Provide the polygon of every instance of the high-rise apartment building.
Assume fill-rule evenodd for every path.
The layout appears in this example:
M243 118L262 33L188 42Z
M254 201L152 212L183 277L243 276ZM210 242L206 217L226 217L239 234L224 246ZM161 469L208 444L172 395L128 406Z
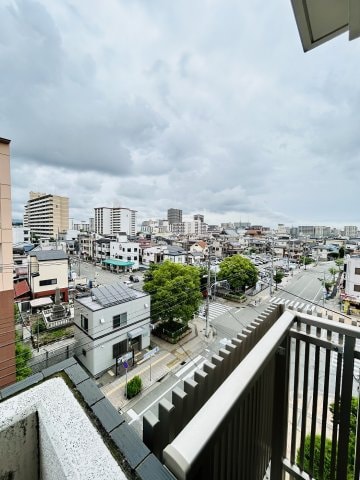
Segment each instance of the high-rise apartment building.
M9 146L10 140L0 138L0 362L1 366L0 383L0 388L16 381L15 366L15 330L13 308L14 291L13 288L13 266L12 243L12 226L11 201L10 151Z
M95 233L102 235L115 235L123 232L129 235L136 235L136 211L127 208L117 207L110 208L108 207L95 207Z
M344 234L345 236L350 238L357 237L358 233L358 229L357 226L344 226Z
M67 231L69 227L69 200L67 197L37 192L30 192L30 198L25 207L24 222L24 226L29 228L37 237L48 239L52 238L57 239L59 234Z
M167 213L168 223L170 224L177 223L181 223L182 221L182 210L178 209L170 208Z

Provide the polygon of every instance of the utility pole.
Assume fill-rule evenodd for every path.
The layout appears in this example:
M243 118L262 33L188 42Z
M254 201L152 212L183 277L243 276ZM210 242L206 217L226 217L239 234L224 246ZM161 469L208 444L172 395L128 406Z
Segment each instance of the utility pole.
M80 276L81 272L81 258L80 251L79 249L78 260L78 271L79 279L81 275Z
M273 255L273 245L271 244L271 263L271 267L270 284L270 295L274 294L273 293L273 275L274 270ZM270 240L273 242L273 239Z
M210 266L211 268L210 248L210 245L209 247L208 252L208 258L207 287L206 308L206 323L205 336L208 337L209 335L209 305L211 290L211 277L210 275L211 271Z

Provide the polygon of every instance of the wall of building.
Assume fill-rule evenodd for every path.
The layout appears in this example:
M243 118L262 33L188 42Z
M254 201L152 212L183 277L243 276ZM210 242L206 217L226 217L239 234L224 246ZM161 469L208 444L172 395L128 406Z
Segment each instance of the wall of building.
M149 330L150 318L150 296L144 296L137 299L97 311L92 311L75 299L75 317L74 322L75 326L76 354L80 362L89 370L92 375L97 375L115 364L115 360L113 357L113 345L122 341L128 338L128 333L136 328L143 327L143 333L141 341L141 348L147 348L150 344L150 334ZM113 330L113 316L127 312L127 325L120 329ZM86 334L81 328L81 314L88 318L88 331Z
M30 270L29 281L33 295L43 296L45 293L55 291L57 287L62 291L67 290L68 286L68 264L67 260L56 260L42 261L38 262L37 258L33 256L30 256L29 272ZM40 282L47 280L52 280L56 279L56 283L49 285L40 285ZM31 273L39 271L39 276L32 277Z
M39 474L38 463L39 452L38 445L39 440L38 433L38 421L36 413L32 413L17 421L0 431L0 479L7 479L25 480L38 478Z
M0 363L2 366L0 378L0 387L15 382L15 333L13 309L13 271L12 240L11 189L9 140L0 139Z
M346 270L345 278L346 282L345 285L345 294L356 299L360 302L360 257L349 257L346 262L347 263ZM359 269L359 273L355 273L355 269Z

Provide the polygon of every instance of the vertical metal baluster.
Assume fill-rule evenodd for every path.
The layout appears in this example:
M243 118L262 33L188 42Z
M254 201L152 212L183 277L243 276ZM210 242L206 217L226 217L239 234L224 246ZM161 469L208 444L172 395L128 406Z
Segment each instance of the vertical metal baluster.
M335 480L336 464L337 442L338 423L340 394L341 378L342 358L342 354L338 352L337 357L337 365L336 374L335 393L334 406L333 421L332 444L331 458L330 475L330 480Z
M319 471L319 480L322 480L324 473L325 444L326 438L327 415L328 409L329 379L330 381L330 369L331 351L327 349L325 355L325 362L324 385L322 413L321 439L320 448Z
M296 462L296 448L297 426L298 399L299 374L299 365L300 345L300 341L297 339L295 343L295 352L294 375L293 400L292 422L291 441L291 448L290 459L292 465Z
M309 461L310 473L313 477L314 461L315 438L316 432L317 406L318 394L319 372L319 365L320 347L316 345L315 350L315 364L314 368L313 389L313 397L312 414L311 423L310 446L310 463Z
M344 356L342 376L341 401L340 408L339 438L338 445L337 479L339 480L347 478L348 457L349 443L350 421L351 407L354 364L354 358L355 338L346 335L345 339Z
M356 433L356 440L355 438L356 446L355 452L354 469L354 479L358 479L360 475L360 433L359 429L360 413L360 389L358 384L358 405L357 412Z
M302 407L301 430L300 440L299 457L299 461L301 470L305 469L304 468L304 451L306 432L307 403L308 395L308 379L309 357L309 352L310 346L308 342L306 342L305 347L305 354L303 374L303 392Z

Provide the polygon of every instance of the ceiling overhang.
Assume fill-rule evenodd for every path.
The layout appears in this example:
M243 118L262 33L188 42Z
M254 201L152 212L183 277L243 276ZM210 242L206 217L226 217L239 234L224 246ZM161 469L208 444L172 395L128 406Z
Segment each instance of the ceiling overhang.
M360 36L360 2L357 0L291 0L292 5L303 48L305 52L312 49L349 30L349 40L352 40Z

